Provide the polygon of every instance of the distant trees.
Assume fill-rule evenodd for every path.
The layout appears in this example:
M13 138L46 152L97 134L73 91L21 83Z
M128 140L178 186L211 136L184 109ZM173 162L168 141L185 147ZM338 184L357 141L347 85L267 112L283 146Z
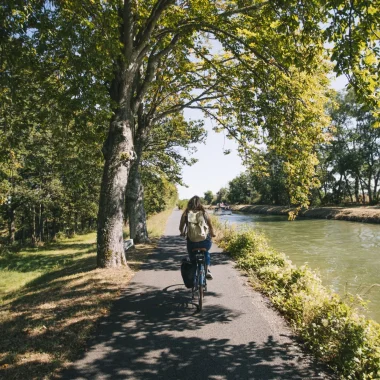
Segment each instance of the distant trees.
M251 180L247 173L242 173L229 182L228 201L235 204L240 203L244 204L251 203L254 192Z
M206 204L210 205L213 202L214 196L212 192L212 191L209 190L204 193L204 197L203 197Z
M367 107L358 101L353 91L332 94L325 110L331 119L331 124L325 131L326 141L315 146L318 158L315 180L318 185L310 189L309 201L314 205L325 204L358 203L375 204L379 203L380 197L380 128L375 128L376 119ZM228 191L226 197L231 203L244 203L259 202L267 204L286 205L291 204L287 174L284 168L286 160L268 147L266 149L256 153L256 166L252 166L250 171L241 174L229 182ZM255 170L258 164L262 165L259 170ZM221 190L226 195L226 188Z
M328 109L332 124L328 131L330 135L330 143L321 145L319 149L320 162L318 166L321 179L320 197L322 201L339 204L344 201L368 203L373 204L379 202L380 159L380 129L374 127L376 120L368 108L364 105L358 102L353 92L337 94L330 103Z

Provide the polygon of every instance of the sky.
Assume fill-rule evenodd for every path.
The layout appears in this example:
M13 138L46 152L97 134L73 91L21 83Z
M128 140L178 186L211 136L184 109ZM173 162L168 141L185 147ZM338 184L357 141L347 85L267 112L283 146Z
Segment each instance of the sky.
M227 187L229 182L245 170L237 153L237 143L233 140L226 139L224 132L217 133L212 130L213 122L208 118L204 118L202 112L199 110L190 109L185 111L185 115L186 119L205 119L205 127L208 132L206 143L197 145L197 152L191 156L199 160L192 167L185 166L182 171L184 181L188 187L178 186L179 199L188 199L195 195L203 196L206 191L211 190L214 194L222 187ZM337 90L341 90L346 86L347 82L346 77L340 77L332 81L332 87ZM224 155L223 151L228 149L232 151L229 155Z

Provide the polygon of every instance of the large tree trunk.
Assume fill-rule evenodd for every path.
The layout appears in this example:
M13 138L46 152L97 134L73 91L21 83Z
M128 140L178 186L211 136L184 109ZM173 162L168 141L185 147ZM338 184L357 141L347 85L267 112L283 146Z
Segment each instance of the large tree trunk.
M146 221L146 214L144 204L144 191L139 170L139 166L136 161L132 167L129 175L127 189L127 210L129 221L130 232L130 236L136 244L141 243L148 242L149 240Z
M131 168L129 175L126 196L126 209L129 222L130 236L134 241L135 244L149 242L146 220L146 214L144 204L144 191L139 170L144 144L144 140L149 127L143 112L143 107L141 106L138 111L138 127L134 143L136 159Z
M123 214L126 186L131 165L135 157L133 146L133 140L132 131L133 123L132 118L125 117L125 109L116 111L115 116L111 122L108 136L103 148L105 160L100 196L98 218L97 243L97 263L99 267L116 267L128 264L125 259L123 239Z

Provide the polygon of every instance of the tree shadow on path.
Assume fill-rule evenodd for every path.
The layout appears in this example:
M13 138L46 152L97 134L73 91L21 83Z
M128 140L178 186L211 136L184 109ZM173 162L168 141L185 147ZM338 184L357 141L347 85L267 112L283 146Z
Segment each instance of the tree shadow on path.
M268 336L265 342L261 340L236 345L234 338L210 338L207 333L211 328L215 330L223 329L240 317L242 313L218 304L210 305L198 313L190 297L190 291L181 284L175 284L161 288L134 282L128 288L121 298L115 303L110 315L100 323L98 333L81 359L61 374L61 379L136 379L140 380L161 379L320 379L314 369L298 366L294 356L293 344L276 341L273 336ZM167 236L162 239L158 248L141 267L146 270L179 270L180 259L187 254L182 239L171 236ZM213 260L221 266L229 261L226 255L215 255ZM215 298L221 297L217 292L207 292Z

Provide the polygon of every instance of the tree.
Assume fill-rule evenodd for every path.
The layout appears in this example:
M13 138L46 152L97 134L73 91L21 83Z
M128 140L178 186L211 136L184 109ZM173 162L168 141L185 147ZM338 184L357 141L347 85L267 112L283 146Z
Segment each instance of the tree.
M204 199L206 203L210 205L212 202L214 198L214 196L212 192L212 191L209 190L204 193Z
M181 170L184 165L193 165L197 160L186 158L177 152L177 148L180 147L189 152L193 151L190 145L203 141L206 135L202 122L186 122L182 114L177 114L169 115L162 120L160 124L146 125L142 128L143 133L140 133L141 121L138 124L136 151L137 158L132 167L129 176L127 190L127 212L129 220L130 231L130 235L137 243L146 241L148 238L148 232L146 226L146 214L144 208L144 187L153 188L152 184L146 183L149 177L158 187L162 189L162 183L170 182L174 187L174 184L182 184ZM164 199L160 200L161 193L157 188L154 192L154 197L150 193L150 199L155 199L157 204L165 205ZM145 181L141 181L141 173L142 171ZM158 212L158 208L154 207L154 212ZM149 204L153 204L151 200Z
M353 201L359 202L360 196L364 201L367 196L370 203L378 201L378 193L380 146L380 134L379 129L373 127L376 121L367 106L361 103L352 90L346 93L340 93L333 95L328 110L332 120L332 124L329 130L330 136L330 143L321 145L319 151L321 156L320 167L324 166L322 180L325 202L333 201L338 204L348 197Z
M216 200L215 200L217 203L226 202L228 198L228 189L224 187L222 187L216 194Z
M320 107L307 99L304 76L318 69L323 43L321 29L336 8L331 28L324 35L336 41L344 35L344 45L337 47L337 51L356 46L349 50L351 60L360 62L360 70L346 64L348 55L337 56L337 67L343 72L352 74L353 82L369 100L378 93L373 84L376 66L377 52L373 28L379 17L378 7L371 7L366 1L364 6L356 7L334 2L323 3L316 1L302 3L291 0L283 2L213 1L209 0L199 1L145 0L138 3L131 0L103 2L54 2L53 5L35 0L25 4L20 2L2 9L7 23L16 19L21 26L18 35L33 42L38 49L40 61L48 64L52 62L64 79L62 93L69 99L81 98L81 94L86 93L92 105L109 103L112 114L103 151L105 160L99 204L98 225L98 265L104 267L125 264L122 237L123 206L128 175L135 158L133 134L137 112L159 70L159 63L179 45L184 55L197 50L195 59L212 57L212 48L207 45L207 36L217 39L226 53L231 54L235 67L237 60L253 77L261 68L268 69L272 84L264 91L266 76L260 75L262 87L253 86L249 111L244 107L243 96L233 96L234 118L239 119L238 107L244 109L242 125L248 126L246 115L254 110L255 119L262 118L260 103L266 102L266 111L279 101L281 118L276 120L274 111L260 125L272 142L278 143L278 152L285 156L289 191L300 204L307 203L305 189L311 187L316 159L307 157L320 131L310 127L316 122ZM304 96L298 97L299 86L288 99L289 81L295 85L300 77ZM243 154L249 154L247 143L257 130L241 139ZM227 100L218 102L225 116L231 104ZM236 131L230 128L233 137L246 133L247 128ZM339 28L339 19L348 20L348 28ZM212 91L219 82L210 89L207 81L207 87L200 87L200 91ZM235 77L233 69L226 65L230 79ZM221 124L226 128L232 126L223 119ZM287 134L293 133L295 138L283 138ZM253 107L256 97L259 101L257 108ZM66 109L72 111L73 104L66 105ZM305 120L309 126L303 134ZM109 99L104 95L108 85ZM226 76L221 84L229 83ZM303 144L309 137L311 144ZM350 33L355 25L355 36ZM310 111L303 116L301 110ZM297 105L294 113L291 104ZM280 81L276 88L276 78ZM98 97L98 103L92 102Z
M228 199L229 202L237 204L238 203L244 204L251 203L251 201L254 191L250 182L250 179L247 173L242 173L231 181L229 182Z

